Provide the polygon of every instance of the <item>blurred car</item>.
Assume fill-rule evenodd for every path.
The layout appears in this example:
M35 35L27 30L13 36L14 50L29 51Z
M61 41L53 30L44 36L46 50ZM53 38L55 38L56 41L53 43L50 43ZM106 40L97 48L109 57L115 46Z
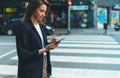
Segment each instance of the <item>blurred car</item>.
M20 23L20 19L22 18L13 18L15 19L11 19L6 22L5 21L4 28L4 34L9 35L14 35L15 34L13 30L14 30L15 26L17 26L18 23ZM45 31L47 35L52 35L55 31L54 27L52 27L52 26L47 24L46 26L45 24L46 31Z
M53 26L49 25L45 25L46 31L45 31L47 35L51 35L54 34L55 30L55 28Z
M114 27L115 31L119 31L120 29L120 22L118 23L119 22L115 23Z
M21 18L12 18L4 22L3 31L5 35L13 35L14 34L13 30L15 26L19 23Z

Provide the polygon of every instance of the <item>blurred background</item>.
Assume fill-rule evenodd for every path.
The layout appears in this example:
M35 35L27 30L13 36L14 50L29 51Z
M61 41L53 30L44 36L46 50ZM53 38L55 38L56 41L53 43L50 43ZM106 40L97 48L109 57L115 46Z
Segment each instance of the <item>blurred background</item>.
M50 6L50 11L47 17L46 30L48 40L49 40L54 37L56 37L59 39L66 37L65 38L60 44L57 49L51 51L51 58L53 70L53 74L51 78L120 78L120 0L49 0L51 7ZM25 12L26 7L29 1L32 1L30 0L0 0L0 78L17 78L17 65L18 60L16 52L16 43L13 29L19 23Z
M108 2L110 0L49 0L49 1L51 4L50 10L49 14L47 18L48 24L54 27L55 28L80 28L78 29L87 28L103 28L104 24L105 23L106 23L108 27L114 27L114 25L120 21L120 1L118 0L111 0ZM19 20L23 17L25 10L25 9L27 5L30 0L0 0L0 34L3 35L9 35L13 34L11 29L15 24L15 22ZM69 29L68 29L69 31L71 30Z

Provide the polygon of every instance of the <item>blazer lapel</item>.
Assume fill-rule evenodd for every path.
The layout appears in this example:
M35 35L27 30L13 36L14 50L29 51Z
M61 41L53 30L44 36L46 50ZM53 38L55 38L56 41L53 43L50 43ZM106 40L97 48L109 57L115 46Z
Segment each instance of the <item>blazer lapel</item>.
M33 24L31 20L29 21L28 22L28 23L32 30L37 34L40 39L41 41L41 39L38 32Z
M45 45L47 44L47 39L44 29L43 25L44 26L45 25L39 24L40 28L40 29L42 32L43 37ZM37 34L41 41L41 38L38 32L34 26L31 20L29 20L28 23L31 29Z

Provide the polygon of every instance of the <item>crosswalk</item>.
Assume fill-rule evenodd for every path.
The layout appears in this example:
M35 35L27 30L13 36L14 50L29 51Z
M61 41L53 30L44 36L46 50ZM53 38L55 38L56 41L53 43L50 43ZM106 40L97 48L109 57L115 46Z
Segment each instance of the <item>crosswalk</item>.
M75 35L70 35L68 36L62 36L58 37L61 38L65 37L65 40L60 43L59 47L53 50L51 50L51 56L53 74L52 72L52 78L119 78L120 76L120 44L114 39L110 36L106 36L98 35L100 36L93 35L87 36L89 35L79 35L81 36ZM0 75L12 75L16 76L17 74L17 65L2 65L1 63L0 68ZM16 55L12 57L9 60L18 62L18 59Z

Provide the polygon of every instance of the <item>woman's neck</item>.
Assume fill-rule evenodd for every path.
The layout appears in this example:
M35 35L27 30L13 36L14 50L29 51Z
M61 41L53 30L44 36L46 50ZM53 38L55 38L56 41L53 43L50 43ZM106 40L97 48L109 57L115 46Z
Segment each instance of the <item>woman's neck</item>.
M31 18L33 24L36 25L38 24L38 22L34 17L33 15Z

